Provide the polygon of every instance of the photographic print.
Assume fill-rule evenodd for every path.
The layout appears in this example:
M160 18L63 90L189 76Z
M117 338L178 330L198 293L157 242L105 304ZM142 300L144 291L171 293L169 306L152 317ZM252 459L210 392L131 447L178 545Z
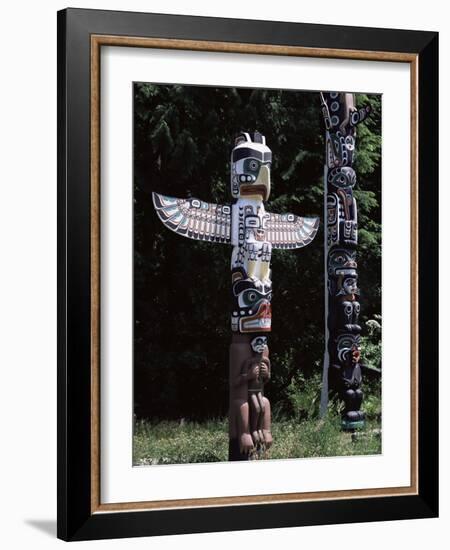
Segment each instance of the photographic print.
M381 366L381 94L240 88L135 82L133 86L134 144L134 241L134 411L133 466L380 454L382 450Z
M422 218L437 210L438 36L435 32L95 10L66 9L58 12L58 537L68 541L436 517L438 513L437 216Z

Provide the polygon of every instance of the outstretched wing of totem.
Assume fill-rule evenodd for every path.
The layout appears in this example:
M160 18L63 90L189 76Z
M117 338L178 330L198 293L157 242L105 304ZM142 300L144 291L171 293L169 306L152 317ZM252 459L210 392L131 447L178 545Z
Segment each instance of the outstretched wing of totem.
M277 249L294 249L303 247L309 244L314 238L318 230L319 224L319 217L310 218L300 217L293 214L281 214L267 213L268 218L265 223L266 235L266 239L272 244L272 248Z
M153 193L153 200L156 211L159 217L165 226L175 232L181 235L192 239L231 244L231 206L204 202L194 198L186 199L175 198Z

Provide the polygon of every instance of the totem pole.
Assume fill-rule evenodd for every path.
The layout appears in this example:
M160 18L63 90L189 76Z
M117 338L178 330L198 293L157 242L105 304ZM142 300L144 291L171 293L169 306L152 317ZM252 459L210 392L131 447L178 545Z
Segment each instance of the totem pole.
M355 99L353 93L333 93L321 93L321 101L326 130L326 157L324 177L325 193L325 278L328 282L325 293L326 340L322 402L322 414L326 408L328 397L328 382L331 389L338 394L344 405L342 417L342 429L353 430L364 426L364 414L360 409L363 397L361 388L360 339L361 328L359 324L359 316L360 310L357 265L357 250L358 238L357 205L352 191L357 181L353 165L355 153L356 125L368 116L371 108L367 107L358 110L355 106Z
M264 393L264 385L271 377L271 366L266 334L271 331L271 304L272 288L270 264L272 249L294 249L304 247L312 241L318 230L319 218L304 218L291 214L274 214L265 211L264 202L268 200L270 192L270 173L272 153L265 141L265 137L258 132L251 134L242 131L236 139L231 158L231 194L235 200L234 204L223 205L207 203L196 199L178 199L153 193L153 201L157 214L165 226L179 234L194 239L232 245L231 271L232 293L231 325L232 335L229 358L229 460L246 460L262 457L272 444L270 403Z

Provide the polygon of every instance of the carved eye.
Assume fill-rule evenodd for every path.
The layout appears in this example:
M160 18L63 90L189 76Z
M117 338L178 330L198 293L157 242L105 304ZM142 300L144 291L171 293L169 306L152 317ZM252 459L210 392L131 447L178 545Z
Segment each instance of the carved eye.
M255 160L251 160L249 164L250 169L253 171L257 170L258 166L258 164Z
M254 292L250 292L248 295L248 298L250 302L254 302L256 300L257 296L258 295Z

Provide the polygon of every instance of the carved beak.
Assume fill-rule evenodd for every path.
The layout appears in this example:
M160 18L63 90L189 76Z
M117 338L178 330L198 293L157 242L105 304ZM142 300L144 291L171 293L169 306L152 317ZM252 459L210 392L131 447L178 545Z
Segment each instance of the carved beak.
M264 200L267 201L269 197L271 184L270 183L270 170L268 166L264 165L260 167L260 171L259 172L258 177L254 185L262 185L265 189L265 191Z
M270 170L268 166L262 165L259 171L258 177L254 183L246 183L240 185L240 197L257 196L261 196L263 201L267 201L269 197L270 193Z

